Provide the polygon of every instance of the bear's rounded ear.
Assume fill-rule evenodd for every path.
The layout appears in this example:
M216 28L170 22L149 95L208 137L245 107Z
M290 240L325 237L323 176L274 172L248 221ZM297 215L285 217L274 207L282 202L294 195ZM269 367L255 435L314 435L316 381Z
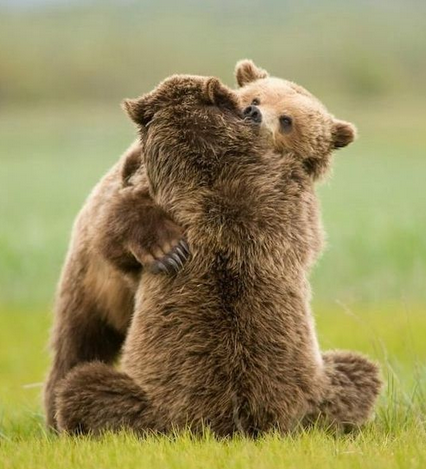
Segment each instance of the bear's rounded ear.
M133 99L125 99L122 103L122 107L131 119L134 122L140 126L145 127L149 124L153 117L153 113L150 109L148 96L146 95L139 98Z
M208 103L223 107L227 107L233 109L238 108L238 102L236 97L233 91L223 84L221 83L219 79L213 77L206 80L203 90Z
M267 78L269 75L267 71L263 69L256 66L252 60L245 59L237 62L235 69L235 75L238 85L242 87L249 83L259 79Z
M332 133L333 143L333 148L337 149L345 147L354 141L357 135L357 131L355 126L348 122L340 120L335 119L333 123Z
M134 175L139 169L142 165L142 150L139 142L135 142L126 152L126 156L121 169L121 175L123 186L127 186L131 185L131 180Z

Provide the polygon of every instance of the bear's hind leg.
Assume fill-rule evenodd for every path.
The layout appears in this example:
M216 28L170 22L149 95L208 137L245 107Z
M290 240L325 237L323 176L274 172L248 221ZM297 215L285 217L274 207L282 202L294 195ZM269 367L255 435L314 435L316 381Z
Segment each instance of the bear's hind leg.
M343 351L330 351L323 354L325 381L323 396L318 409L320 417L325 419L327 424L343 430L350 430L367 422L373 412L374 405L382 387L382 383L378 366L360 354Z
M97 360L106 363L112 363L118 355L124 340L124 334L111 326L103 319L102 314L97 308L91 306L91 302L84 300L84 294L80 294L78 300L66 298L59 306L56 316L56 324L53 334L52 347L54 354L54 359L44 389L44 402L48 427L57 429L55 399L58 384L72 368L80 364Z
M127 375L114 369L113 367L100 362L93 362L77 366L59 383L56 397L57 417L57 423L60 431L65 431L71 434L99 434L106 430L117 431L121 429L131 429L140 433L146 430L154 429L152 409L144 391Z

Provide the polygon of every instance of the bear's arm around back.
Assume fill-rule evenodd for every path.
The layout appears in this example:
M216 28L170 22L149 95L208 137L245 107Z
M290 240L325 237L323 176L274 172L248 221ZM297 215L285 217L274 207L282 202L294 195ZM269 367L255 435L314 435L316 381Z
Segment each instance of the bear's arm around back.
M139 144L135 143L128 150L122 158L120 173L121 179L118 190L113 193L104 213L101 225L99 228L100 234L99 248L103 256L117 268L127 273L140 271L142 267L159 267L158 271L177 271L186 259L188 253L180 250L178 245L182 242L183 232L165 211L155 203L150 194L148 182Z

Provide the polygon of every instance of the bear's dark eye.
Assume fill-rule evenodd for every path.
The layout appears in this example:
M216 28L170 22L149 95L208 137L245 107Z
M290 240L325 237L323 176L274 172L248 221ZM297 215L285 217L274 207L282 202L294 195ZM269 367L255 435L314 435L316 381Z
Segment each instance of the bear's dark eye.
M292 129L292 127L293 121L291 117L286 115L282 115L279 119L281 128L283 131L283 132L287 133L291 131Z
M251 105L256 106L260 105L260 100L258 98L254 98L251 103Z

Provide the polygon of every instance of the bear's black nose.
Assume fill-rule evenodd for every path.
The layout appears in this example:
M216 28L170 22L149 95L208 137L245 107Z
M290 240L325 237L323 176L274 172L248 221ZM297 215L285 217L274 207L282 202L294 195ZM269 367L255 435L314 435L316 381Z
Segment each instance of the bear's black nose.
M261 123L262 119L262 114L260 110L257 106L253 105L250 105L243 110L243 113L244 117L249 119L256 123Z

